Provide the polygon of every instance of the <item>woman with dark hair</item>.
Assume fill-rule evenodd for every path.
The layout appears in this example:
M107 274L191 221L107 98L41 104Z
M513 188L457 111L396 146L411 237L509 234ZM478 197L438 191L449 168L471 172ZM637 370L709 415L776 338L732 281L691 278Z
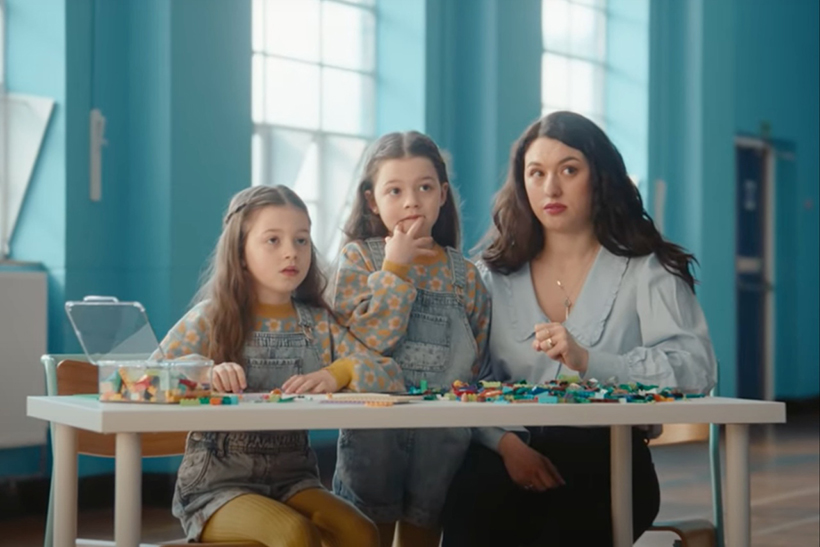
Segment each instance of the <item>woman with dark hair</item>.
M631 382L675 387L694 392L708 393L715 381L716 362L705 320L694 293L693 256L662 238L643 207L640 194L628 175L621 155L601 129L584 117L570 112L555 112L531 125L513 146L508 178L494 201L493 227L486 237L480 270L494 301L485 377L498 380L526 380L533 383L547 382L563 374L602 381ZM480 429L449 492L445 515L444 546L517 545L612 545L608 428L531 427ZM653 522L660 505L659 485L647 443L653 432L643 428L633 429L633 526L636 540Z

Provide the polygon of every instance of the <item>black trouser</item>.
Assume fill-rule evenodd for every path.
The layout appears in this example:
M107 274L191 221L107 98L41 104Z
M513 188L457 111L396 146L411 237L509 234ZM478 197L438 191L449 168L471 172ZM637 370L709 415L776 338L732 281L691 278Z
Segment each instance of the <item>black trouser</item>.
M530 446L550 459L567 484L543 493L526 491L512 481L500 456L486 447L473 443L450 489L444 513L444 534L443 547L496 547L573 545L612 546L612 530L610 484L610 434L608 428L537 427L529 429L531 436ZM653 523L660 506L659 484L644 431L633 430L633 527L635 540Z

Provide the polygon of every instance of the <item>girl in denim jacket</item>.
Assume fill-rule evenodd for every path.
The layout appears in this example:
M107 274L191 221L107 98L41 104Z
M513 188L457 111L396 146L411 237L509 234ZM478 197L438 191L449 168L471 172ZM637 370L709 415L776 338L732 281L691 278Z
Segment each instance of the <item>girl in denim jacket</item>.
M459 253L459 217L442 156L430 137L414 132L388 134L379 139L371 149L345 231L348 243L342 250L333 300L334 311L349 330L370 349L392 357L401 367L407 384L446 387L456 380L473 381L489 335L490 300L475 267ZM397 522L401 545L439 546L440 515L450 483L471 441L469 428L409 430L342 430L333 490L378 523L382 546L392 545Z

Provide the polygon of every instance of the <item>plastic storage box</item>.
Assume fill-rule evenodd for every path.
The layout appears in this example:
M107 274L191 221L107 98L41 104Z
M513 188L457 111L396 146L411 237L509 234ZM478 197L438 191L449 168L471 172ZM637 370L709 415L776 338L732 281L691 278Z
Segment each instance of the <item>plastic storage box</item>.
M121 302L113 297L93 297L87 297L81 302L67 302L65 308L78 339L89 361L97 365L99 372L99 395L101 401L113 401L147 403L177 403L183 398L210 397L213 361L198 355L191 355L176 359L165 359L162 351L142 305L137 302Z

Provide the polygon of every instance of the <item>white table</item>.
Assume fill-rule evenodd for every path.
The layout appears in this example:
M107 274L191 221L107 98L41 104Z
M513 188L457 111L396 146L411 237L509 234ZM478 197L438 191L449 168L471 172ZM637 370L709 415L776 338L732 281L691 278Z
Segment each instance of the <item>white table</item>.
M55 547L74 547L77 527L77 429L116 435L115 496L115 539L117 547L137 547L140 540L141 434L146 432L312 429L407 428L497 426L607 426L611 428L612 499L614 543L618 547L632 545L631 426L643 424L706 423L727 424L726 431L726 543L727 547L746 547L750 545L749 423L785 423L786 413L784 403L743 400L717 397L656 404L499 404L428 401L383 408L301 401L284 404L243 404L236 406L193 406L105 403L82 397L57 396L53 397L28 397L27 411L29 416L53 422L56 426L54 447Z

